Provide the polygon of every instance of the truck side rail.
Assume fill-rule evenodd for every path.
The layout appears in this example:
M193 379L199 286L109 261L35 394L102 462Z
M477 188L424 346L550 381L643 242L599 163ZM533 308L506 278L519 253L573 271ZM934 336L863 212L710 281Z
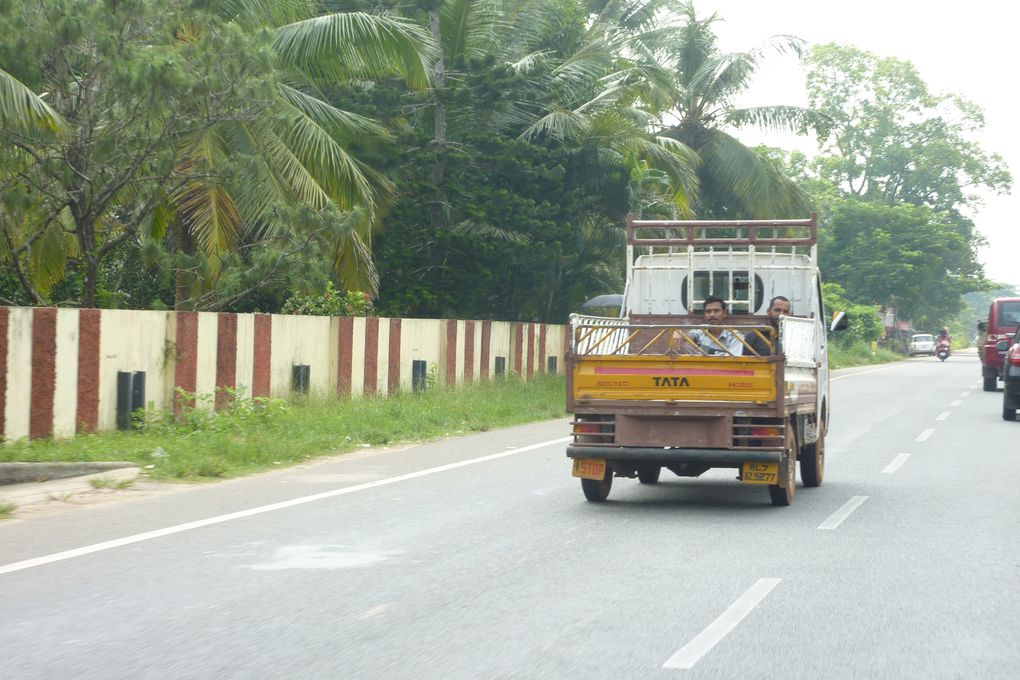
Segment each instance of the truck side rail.
M627 243L631 246L814 246L817 242L817 213L813 213L809 219L759 220L635 220L632 214L627 214Z
M766 357L776 354L778 340L775 330L768 324L713 325L701 324L641 324L619 319L571 315L571 349L575 356L621 356L625 355L658 356L693 355L720 357ZM736 340L730 343L697 341L709 333L716 335L725 332L731 334ZM751 341L756 338L764 342L767 352L760 352Z

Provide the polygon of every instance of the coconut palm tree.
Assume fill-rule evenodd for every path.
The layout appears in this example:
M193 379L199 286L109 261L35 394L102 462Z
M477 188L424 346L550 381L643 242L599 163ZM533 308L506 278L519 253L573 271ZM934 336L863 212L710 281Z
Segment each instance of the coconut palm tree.
M809 110L793 106L735 107L734 102L749 86L768 52L773 51L799 54L801 41L790 36L776 36L749 51L728 53L720 50L713 27L719 16L698 17L692 4L680 6L679 21L669 23L638 36L632 44L636 55L635 63L625 82L663 120L661 133L683 144L696 154L699 195L695 210L703 217L742 217L767 218L802 214L809 209L807 197L764 157L742 143L729 131L748 125L795 132L812 123L817 116Z
M545 100L519 103L518 112L523 117L534 111L520 137L532 140L547 139L576 148L595 146L605 159L628 169L632 177L631 210L640 214L646 206L642 197L648 192L633 190L646 182L650 173L666 178L672 205L669 211L678 216L692 216L692 207L699 190L696 172L699 157L681 140L652 132L658 126L655 112L639 99L634 84L638 63L635 59L645 47L639 40L650 33L662 19L661 0L625 0L606 3L593 18L578 49L568 54L559 54L548 49L527 51L528 43L511 66L520 73L533 74L539 91L548 94ZM645 69L648 81L661 73L656 69ZM655 201L664 192L657 190Z
M176 110L194 108L199 125L178 129L161 141L176 157L174 174L166 179L162 196L138 193L140 183L126 176L109 192L56 186L50 200L38 189L44 182L63 182L58 172L35 178L38 211L19 203L18 214L0 215L6 238L0 256L24 267L24 282L40 281L44 289L61 278L69 256L85 262L83 304L94 305L99 258L139 231L153 241L172 233L176 249L203 255L207 281L215 276L220 258L240 243L285 236L294 229L293 210L304 209L315 226L332 245L336 273L345 287L373 291L377 283L370 255L370 231L377 202L392 188L385 178L350 153L351 141L389 136L380 124L329 104L318 89L324 85L398 75L416 90L426 87L432 50L427 33L405 19L352 12L315 16L316 4L307 0L196 0L177 28L175 45L159 45L173 59L202 63L204 47L238 32L270 37L269 92L261 92L241 115L205 121L209 101L184 97L168 105ZM62 153L79 142L76 137L63 146L44 140L60 127L59 105L51 104L9 74L0 71L0 129L5 147L0 170L0 182L18 182L46 159L46 153ZM103 198L81 215L68 215L63 205L69 195ZM110 121L87 121L98 131L116 130L126 112L113 105L104 111ZM81 87L104 88L102 78L83 78L74 73ZM180 300L194 296L195 282L183 277ZM92 178L79 172L69 180L92 186ZM90 63L88 41L81 43L82 64ZM112 135L104 148L116 150L118 139ZM41 296L31 287L26 289L37 302ZM201 21L218 15L218 25Z
M293 18L315 12L310 3L298 1L265 4L256 0L236 0L210 4L223 15L238 16L253 30L270 26L275 32L274 46L283 75L276 96L264 114L249 122L230 122L202 130L183 146L179 166L193 171L194 178L168 197L168 216L176 217L177 246L188 256L198 249L205 255L206 277L215 277L221 257L246 241L287 235L293 225L285 224L276 206L288 203L312 208L318 216L310 222L321 228L330 245L335 272L343 288L377 293L378 279L371 256L371 233L376 202L394 189L389 181L350 153L351 142L368 138L390 141L389 131L375 121L332 105L318 87L399 74L413 89L422 89L429 84L428 64L434 54L426 33L413 23L394 17L353 12ZM179 307L194 296L197 277L179 271L176 295ZM215 169L239 157L250 159L232 181L225 180ZM172 225L162 221L151 235L159 237Z

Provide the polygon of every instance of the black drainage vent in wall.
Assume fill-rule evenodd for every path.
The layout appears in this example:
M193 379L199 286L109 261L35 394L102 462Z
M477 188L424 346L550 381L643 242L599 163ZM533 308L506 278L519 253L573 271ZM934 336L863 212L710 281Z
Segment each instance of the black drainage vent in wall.
M427 383L427 362L424 360L412 360L412 386L414 392L419 392L425 390Z
M496 356L495 359L495 377L505 377L506 371L506 357Z
M310 377L310 365L294 365L292 368L292 391L301 394L307 394L309 391Z
M547 372L554 375L557 374L558 368L558 361L556 356L549 356L547 359Z
M118 371L117 376L117 387L116 416L117 429L125 430L133 428L132 414L137 410L145 408L145 371L129 372Z

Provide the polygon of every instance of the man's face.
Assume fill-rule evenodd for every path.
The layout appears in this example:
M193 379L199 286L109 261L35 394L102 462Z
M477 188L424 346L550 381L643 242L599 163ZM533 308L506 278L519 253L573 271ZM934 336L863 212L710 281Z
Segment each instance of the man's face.
M767 312L768 317L773 325L777 325L781 315L789 315L791 310L790 302L777 299L772 302L772 305Z
M721 303L713 302L705 306L704 311L704 319L707 324L721 324L725 318L726 314Z

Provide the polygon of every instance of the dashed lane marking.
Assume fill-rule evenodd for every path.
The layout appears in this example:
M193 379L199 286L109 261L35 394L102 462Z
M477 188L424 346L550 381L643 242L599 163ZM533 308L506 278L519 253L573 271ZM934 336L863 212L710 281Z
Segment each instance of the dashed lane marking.
M950 415L951 412L942 412L936 418L937 421L943 421L947 419Z
M818 529L827 530L834 530L869 497L867 496L854 496L822 523L818 527Z
M903 453L897 455L881 472L885 474L891 474L896 472L906 461L912 454L907 453Z
M707 653L739 624L775 587L782 580L778 578L761 578L706 628L667 660L663 666L664 669L690 669Z
M921 432L914 441L921 442L927 441L929 437L936 431L932 428L927 428Z

